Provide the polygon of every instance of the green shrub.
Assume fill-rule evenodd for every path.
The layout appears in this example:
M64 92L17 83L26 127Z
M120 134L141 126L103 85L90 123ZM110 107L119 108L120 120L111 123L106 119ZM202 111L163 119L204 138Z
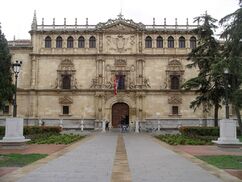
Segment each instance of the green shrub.
M69 144L78 140L82 139L84 136L69 134L63 134L65 135L58 134L44 133L46 134L42 134L34 135L30 136L31 141L30 141L27 143L34 144Z
M214 136L218 137L219 135L219 128L217 127L180 127L179 129L180 133L186 136L194 137L195 136Z
M209 139L202 138L204 139L198 138L194 138L193 136L193 138L183 135L178 134L176 135L167 134L165 135L160 135L155 137L171 145L203 145L212 144L211 140Z
M61 127L53 126L24 126L24 135L32 135L36 134L51 133L56 134L61 132Z
M5 126L0 126L0 136L4 136L5 134Z

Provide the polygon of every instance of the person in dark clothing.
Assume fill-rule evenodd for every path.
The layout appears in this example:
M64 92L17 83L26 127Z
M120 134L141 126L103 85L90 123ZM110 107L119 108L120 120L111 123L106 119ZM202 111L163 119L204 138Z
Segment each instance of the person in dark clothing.
M105 127L106 131L109 131L109 121L106 121Z

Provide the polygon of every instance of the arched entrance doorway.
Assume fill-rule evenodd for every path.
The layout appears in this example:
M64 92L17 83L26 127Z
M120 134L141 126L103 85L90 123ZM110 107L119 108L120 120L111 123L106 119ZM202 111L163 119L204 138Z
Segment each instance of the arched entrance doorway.
M126 120L129 121L129 106L125 103L115 103L114 105L113 103L112 110L112 127L114 128L118 128L120 124L122 116L124 116L128 119Z

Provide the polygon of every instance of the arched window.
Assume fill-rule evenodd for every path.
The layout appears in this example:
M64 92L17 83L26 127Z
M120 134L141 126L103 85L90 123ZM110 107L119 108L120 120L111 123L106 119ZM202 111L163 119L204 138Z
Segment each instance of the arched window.
M195 37L191 37L190 40L190 47L191 49L196 48L196 38Z
M61 36L58 36L56 39L56 48L62 48L62 41L63 41Z
M73 48L73 44L74 40L72 36L70 36L69 38L68 36L67 43L67 48Z
M160 36L158 36L156 40L157 44L157 48L163 48L163 38Z
M47 36L45 39L45 48L51 48L51 40L50 36Z
M171 78L171 89L179 89L180 85L180 81L179 77L181 76L177 75L172 75L170 76Z
M171 36L169 36L168 39L168 48L174 48L174 38Z
M69 75L62 75L62 89L71 89L71 76Z
M78 48L84 48L85 46L85 40L83 36L80 36L78 39Z
M152 38L149 36L147 36L145 40L145 48L152 48Z
M183 36L179 38L179 48L185 48L185 38Z
M89 48L96 48L96 38L93 36L91 36L89 40Z

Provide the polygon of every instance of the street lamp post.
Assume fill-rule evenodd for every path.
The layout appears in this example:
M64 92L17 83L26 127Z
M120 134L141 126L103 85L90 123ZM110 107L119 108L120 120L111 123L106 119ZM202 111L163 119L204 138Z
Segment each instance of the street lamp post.
M15 78L15 90L13 104L13 117L16 117L17 115L17 81L18 75L20 71L20 68L22 64L22 61L15 61L15 63L12 63L12 68Z
M228 76L229 72L227 68L224 70L225 78L225 113L226 119L229 119L229 112L228 97Z

